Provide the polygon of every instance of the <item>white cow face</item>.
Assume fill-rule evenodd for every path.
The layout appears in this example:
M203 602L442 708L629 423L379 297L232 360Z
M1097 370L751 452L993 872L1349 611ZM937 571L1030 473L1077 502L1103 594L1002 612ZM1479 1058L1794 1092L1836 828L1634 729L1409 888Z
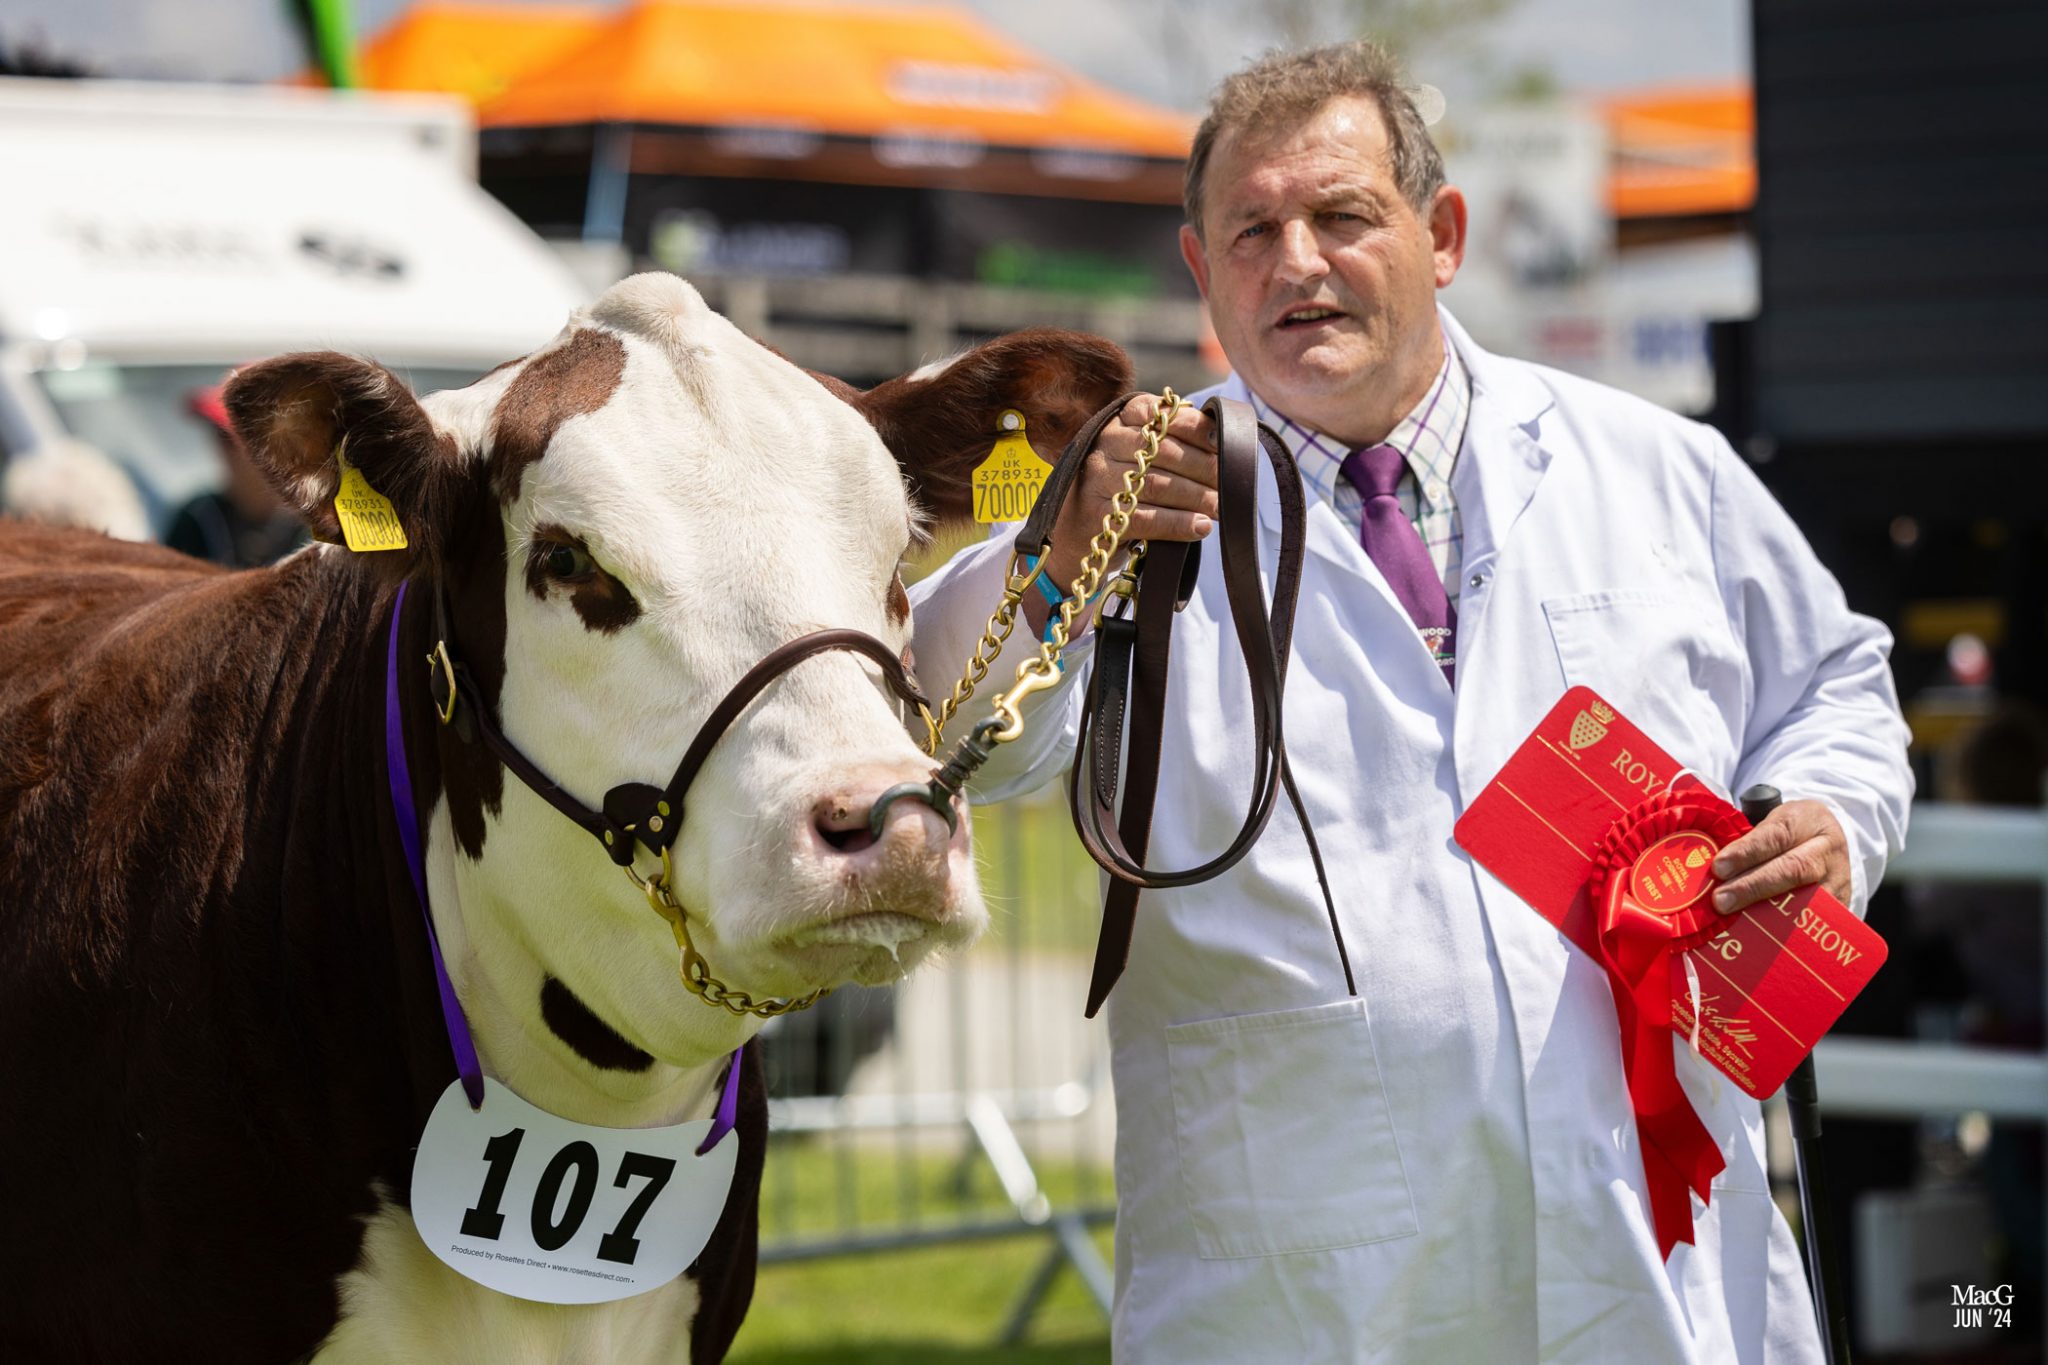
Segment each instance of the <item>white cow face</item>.
M364 570L409 573L421 609L438 577L451 603L453 642L510 741L586 807L623 781L664 786L708 712L744 672L777 646L820 628L851 627L906 651L910 609L897 570L927 515L960 512L967 473L993 445L1003 408L1020 408L1046 454L1128 384L1122 354L1094 339L1040 332L994 342L923 379L896 380L864 395L804 372L738 332L677 278L647 274L619 283L545 349L470 386L417 402L384 370L336 356L289 357L244 371L229 393L244 440L321 533L334 533L335 443L398 508L415 548ZM933 772L872 662L828 652L784 674L728 731L690 791L672 866L694 941L719 979L758 998L894 977L936 951L968 944L986 923L963 818L955 832L927 804L897 802L875 838L867 818L879 792ZM646 1058L684 1060L734 1044L750 1027L696 1001L678 984L671 932L589 835L512 778L484 747L439 733L441 789L429 827L436 919L466 1003L488 1037L493 1010L532 1030L536 1013L588 1064L631 1069Z

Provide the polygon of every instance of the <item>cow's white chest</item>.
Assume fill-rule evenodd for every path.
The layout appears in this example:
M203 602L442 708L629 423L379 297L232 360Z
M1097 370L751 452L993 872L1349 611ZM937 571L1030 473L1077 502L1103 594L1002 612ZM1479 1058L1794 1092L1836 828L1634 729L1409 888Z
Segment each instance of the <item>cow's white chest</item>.
M367 1223L359 1264L340 1284L340 1323L312 1358L316 1365L403 1365L432 1361L439 1365L631 1365L689 1359L690 1326L700 1302L696 1281L681 1277L654 1291L609 1303L569 1306L534 1303L497 1293L460 1276L431 1253L420 1238L408 1213L386 1201Z

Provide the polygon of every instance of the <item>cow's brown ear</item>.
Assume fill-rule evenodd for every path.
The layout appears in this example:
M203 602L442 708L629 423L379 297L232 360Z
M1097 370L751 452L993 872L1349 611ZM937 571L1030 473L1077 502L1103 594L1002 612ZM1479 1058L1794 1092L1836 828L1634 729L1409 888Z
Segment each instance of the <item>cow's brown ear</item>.
M940 520L962 520L971 515L971 474L990 452L1001 433L1001 412L1011 408L1025 415L1028 440L1049 463L1056 458L1074 433L1097 411L1132 387L1132 368L1126 355L1116 344L1088 334L1041 328L1014 333L981 345L947 362L857 393L840 384L834 389L867 415L902 466L913 491L927 511Z
M437 429L405 383L381 365L331 352L289 354L244 367L228 380L223 396L232 424L247 453L288 504L297 509L319 539L341 542L345 539L335 501L342 488L344 462L360 473L362 483L388 503L404 533L404 552L377 551L364 557L401 572L430 554L447 524L458 480L458 448L453 437ZM382 512L374 497L362 505L373 524Z

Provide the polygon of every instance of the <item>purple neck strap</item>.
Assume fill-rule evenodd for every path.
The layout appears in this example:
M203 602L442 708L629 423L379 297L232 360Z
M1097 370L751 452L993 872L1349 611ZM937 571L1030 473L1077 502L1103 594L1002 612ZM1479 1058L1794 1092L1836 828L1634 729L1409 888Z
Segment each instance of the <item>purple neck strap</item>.
M388 633L385 724L388 773L391 801L408 867L422 913L432 959L443 1020L464 1091L473 1110L481 1108L484 1098L483 1075L474 1042L448 972L431 917L417 817L406 754L399 696L398 639L407 585L399 585ZM742 1051L736 1049L729 1059L723 1090L710 1132L697 1150L699 1156L708 1151L735 1125Z

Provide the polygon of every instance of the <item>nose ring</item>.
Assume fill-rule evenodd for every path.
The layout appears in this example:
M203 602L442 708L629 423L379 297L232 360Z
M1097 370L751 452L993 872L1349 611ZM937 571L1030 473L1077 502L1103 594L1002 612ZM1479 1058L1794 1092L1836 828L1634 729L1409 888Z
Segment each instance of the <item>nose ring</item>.
M876 840L880 840L889 808L897 799L910 798L927 802L945 820L949 833L957 832L958 816L953 799L953 794L934 781L927 783L907 782L898 784L884 791L872 807L869 822L870 833Z

